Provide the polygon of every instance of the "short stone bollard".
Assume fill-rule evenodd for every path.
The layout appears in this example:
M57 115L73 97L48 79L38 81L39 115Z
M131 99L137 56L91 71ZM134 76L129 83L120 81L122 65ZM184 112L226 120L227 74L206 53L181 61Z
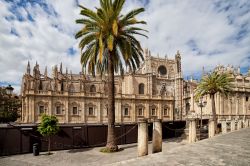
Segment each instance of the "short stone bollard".
M196 141L196 123L195 119L189 119L189 143L197 142Z
M247 123L248 123L246 118L245 120L244 118L243 123L243 128L247 128Z
M250 120L248 118L247 122L248 120L248 123L247 127L250 127Z
M223 120L221 123L222 130L222 134L228 133L227 132L227 124L226 120Z
M161 152L162 150L162 121L159 119L155 119L153 122L153 132L152 147L152 153L154 153Z
M244 128L248 128L249 126L249 119L245 119L244 124Z
M215 123L213 119L210 119L209 122L209 129L208 130L209 134L209 138L216 136L215 135Z
M235 120L231 120L231 131L235 131Z
M238 120L237 126L237 130L240 130L242 127L242 121L240 120Z
M139 119L138 122L138 157L148 155L148 124L147 119Z

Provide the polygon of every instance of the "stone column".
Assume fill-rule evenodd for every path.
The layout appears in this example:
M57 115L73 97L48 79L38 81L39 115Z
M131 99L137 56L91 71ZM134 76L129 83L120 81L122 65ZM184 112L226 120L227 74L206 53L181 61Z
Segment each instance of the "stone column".
M145 109L142 111L144 111L144 115L147 119L150 118L149 111L149 101L147 101L145 105Z
M238 120L237 126L237 130L240 130L242 128L242 124L241 120Z
M65 115L64 114L65 117L65 121L63 122L68 123L69 121L69 104L68 99L66 99L65 104L65 111L64 109ZM62 107L62 109L63 109L63 108Z
M122 121L122 117L121 112L122 114L122 109L121 100L118 100L117 103L117 107L118 113L117 111L116 117L117 121L115 122L121 123ZM132 110L130 111L134 111L136 110Z
M148 124L146 119L139 119L138 124L138 157L148 155Z
M247 119L244 119L243 122L243 127L246 128L247 128L248 123Z
M243 120L240 120L240 127L242 130L243 126Z
M28 97L25 98L26 104L26 109L22 111L25 111L24 114L25 112L24 117L25 115L24 122L27 123L28 123L28 118L29 106L29 102Z
M132 108L131 112L132 118L132 122L137 122L137 117L136 110L135 101L136 103L135 99L132 103L132 107L130 108Z
M103 110L101 110L101 100L99 100L101 99L97 100L97 104L96 111L97 115L96 113L97 116L97 119L98 123L102 123L102 114ZM115 114L117 115L116 107L117 109L117 103L113 104L115 105Z
M192 143L196 141L196 123L195 119L190 119L189 122L189 143Z
M209 138L216 136L215 135L215 123L213 119L210 119L209 122L209 130L208 128L209 132L208 130L209 134Z
M85 102L83 99L83 102L81 104L81 110L82 108L81 113L81 121L82 123L86 123L85 114Z
M225 119L223 119L221 123L222 130L222 134L228 133L227 132L227 123Z
M239 101L238 97L234 98L236 99L236 117L239 118Z
M34 123L35 123L35 120L37 115L37 111L38 111L36 107L35 106L35 97L32 97L31 104L32 108L31 113L31 122Z
M218 115L221 115L220 104L221 106L220 99L220 95L221 94L217 93L217 106L216 110Z
M153 133L152 148L152 153L154 153L161 152L162 150L162 123L161 119L155 119L153 123Z
M231 120L231 131L234 131L235 129L235 120Z
M231 111L231 105L229 97L228 98L227 102L229 103L227 103L228 107L227 112L224 114L229 114L229 119L232 120Z
M52 97L49 97L48 106L48 115L52 115L53 104Z

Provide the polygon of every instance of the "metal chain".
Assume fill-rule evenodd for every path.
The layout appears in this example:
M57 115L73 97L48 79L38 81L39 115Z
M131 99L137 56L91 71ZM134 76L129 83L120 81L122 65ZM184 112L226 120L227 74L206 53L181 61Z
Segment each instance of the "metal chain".
M170 130L174 131L178 130L182 130L186 129L186 126L182 128L176 129L172 129L164 125L164 127Z

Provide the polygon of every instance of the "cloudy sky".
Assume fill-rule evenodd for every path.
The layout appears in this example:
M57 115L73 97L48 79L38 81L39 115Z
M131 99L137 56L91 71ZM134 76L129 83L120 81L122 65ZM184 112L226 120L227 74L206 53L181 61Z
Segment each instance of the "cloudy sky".
M140 38L143 47L150 49L154 55L158 54L163 57L173 58L177 50L181 51L184 77L193 75L199 78L203 65L207 71L212 69L218 64L226 65L230 64L236 67L240 66L243 73L247 71L250 63L250 0L141 0L127 0L123 12L125 13L134 8L139 7L145 7L146 11L138 17L148 23L144 28L148 30L149 39ZM75 20L80 17L80 10L77 6L79 3L86 7L93 9L98 6L98 0L0 0L0 86L11 84L19 91L22 76L26 68L27 62L30 61L32 67L38 61L42 73L46 65L50 71L53 66L62 62L64 69L68 67L73 73L77 73L81 70L78 46L79 41L75 40L74 35L81 27L75 24Z

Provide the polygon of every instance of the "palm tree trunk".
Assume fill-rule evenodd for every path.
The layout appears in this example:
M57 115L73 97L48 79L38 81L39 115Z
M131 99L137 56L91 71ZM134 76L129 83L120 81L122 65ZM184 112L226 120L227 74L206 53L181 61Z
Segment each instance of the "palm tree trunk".
M115 125L114 127L115 119L115 104L114 87L114 70L113 61L114 53L113 51L111 52L110 50L109 55L110 56L108 59L108 128L107 141L106 148L112 151L117 151L118 149L118 147L116 143L115 136Z
M216 114L215 101L215 97L214 99L215 94L211 94L212 109L212 115L215 127L215 130L217 134L217 119Z

